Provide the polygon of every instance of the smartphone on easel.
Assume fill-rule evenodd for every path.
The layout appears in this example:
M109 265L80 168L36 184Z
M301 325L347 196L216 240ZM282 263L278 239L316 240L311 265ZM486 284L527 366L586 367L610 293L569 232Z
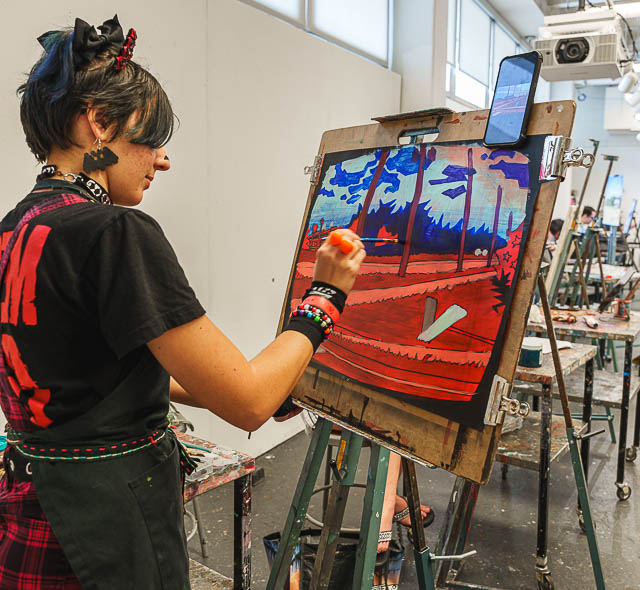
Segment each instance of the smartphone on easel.
M483 140L483 144L488 147L501 146L509 147L518 145L526 136L526 130L539 76L542 59L541 53L535 51L507 57L501 60L490 111Z

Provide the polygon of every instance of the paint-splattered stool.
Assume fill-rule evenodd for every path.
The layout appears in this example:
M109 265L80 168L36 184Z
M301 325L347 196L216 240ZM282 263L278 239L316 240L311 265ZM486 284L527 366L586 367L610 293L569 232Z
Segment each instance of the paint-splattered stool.
M253 457L186 434L177 434L180 441L191 449L203 452L207 457L207 468L201 479L186 481L184 496L185 503L200 495L230 482L234 482L234 567L233 590L249 590L251 579L251 513L252 475L255 469L255 461ZM202 539L204 534L203 529L200 529Z

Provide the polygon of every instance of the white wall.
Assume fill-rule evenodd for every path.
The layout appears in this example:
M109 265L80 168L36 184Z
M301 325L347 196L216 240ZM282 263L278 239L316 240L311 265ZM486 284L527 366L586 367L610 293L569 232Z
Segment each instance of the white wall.
M556 218L565 219L571 203L573 183L574 168L569 167L566 172L565 179L560 183L557 194L552 218ZM573 82L555 82L550 84L549 99L553 101L560 100L575 100L575 88ZM571 136L575 138L575 126ZM580 145L574 142L575 147Z
M606 178L607 163L602 156L606 155L619 155L619 160L614 162L611 173L624 175L624 188L621 219L624 220L632 199L640 199L640 143L635 138L636 133L624 134L611 134L604 129L605 88L600 86L587 86L577 90L579 98L585 98L577 102L578 106L574 128L574 145L592 148L590 137L600 141L597 157L585 195L584 204L596 207ZM573 187L579 197L586 172L577 168L574 174Z
M15 88L39 55L36 37L48 29L72 25L75 15L97 25L117 11L124 28L135 27L139 36L135 56L143 65L149 64L168 92L180 121L180 128L169 146L172 168L168 174L159 175L141 207L160 221L207 313L249 358L263 348L275 334L309 186L302 167L313 162L323 130L366 123L372 116L400 112L400 76L344 49L319 39L237 0L190 0L187 9L176 10L175 2L160 0L133 3L114 0L107 9L76 0L68 0L62 9L58 3L36 0L27 4L11 3L4 16L14 24L0 40L1 54L9 56L0 73L0 132L3 139L0 150L5 179L0 208L7 211L31 188L37 168L25 145L19 122ZM257 455L282 442L303 427L300 418L280 425L271 421L251 437L202 410L182 409L195 422L199 436Z

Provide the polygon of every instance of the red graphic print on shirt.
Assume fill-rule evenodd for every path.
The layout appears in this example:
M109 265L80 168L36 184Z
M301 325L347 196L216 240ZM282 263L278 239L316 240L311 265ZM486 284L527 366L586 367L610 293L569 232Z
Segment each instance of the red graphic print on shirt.
M0 309L0 322L17 325L21 301L22 303L22 318L25 325L37 325L37 315L34 302L36 282L36 272L44 244L51 230L50 226L36 225L30 234L23 252L23 241L27 226L22 228L11 253L5 280L5 294Z
M44 245L51 230L48 226L36 225L30 233L24 246L27 224L21 230L11 252L4 279L4 296L0 306L0 322L16 325L21 316L24 325L37 326L37 313L34 301L36 291L37 269ZM8 378L10 386L18 398L22 392L27 393L28 398L26 402L31 414L29 420L38 426L45 428L51 424L51 420L45 415L44 407L50 401L51 393L49 389L41 389L29 373L28 368L22 359L14 338L9 334L2 334L2 350L5 356L7 366L12 370L15 377L9 374ZM4 250L13 232L5 232L0 238L0 247Z

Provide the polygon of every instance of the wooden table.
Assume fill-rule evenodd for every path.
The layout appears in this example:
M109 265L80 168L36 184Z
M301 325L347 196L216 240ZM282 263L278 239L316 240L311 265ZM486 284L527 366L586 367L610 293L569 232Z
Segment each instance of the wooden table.
M255 460L250 456L183 433L177 433L178 437L181 442L210 450L214 459L211 470L203 479L196 481L185 480L184 498L185 502L191 500L200 495L230 482L234 483L234 590L248 590L251 586L251 515L252 475L255 469ZM200 452L198 449L188 448L189 451Z
M624 481L625 461L631 461L635 460L640 443L640 404L636 405L633 441L633 445L627 450L627 433L631 392L631 368L633 349L633 343L640 333L640 314L631 311L629 321L615 319L611 313L596 314L599 324L596 328L589 328L582 318L587 312L582 310L570 312L579 319L576 323L553 321L553 326L556 334L566 336L596 339L602 341L624 341L625 345L624 366L622 376L622 391L620 401L620 417L616 482L617 493L619 500L627 500L631 493L631 486ZM527 329L536 332L546 332L546 326L542 323L529 322Z
M603 263L602 267L604 278L607 283L614 283L621 279L630 268L627 266L622 266ZM600 270L596 259L594 259L590 271L588 279L591 282L599 283L601 280ZM638 272L635 272L632 276L630 280L631 281L638 277Z
M542 365L538 368L516 367L515 380L542 385L541 412L533 412L526 418L522 429L504 434L500 440L496 460L503 463L503 477L506 477L506 466L510 464L539 472L538 515L536 558L536 567L548 571L548 492L551 462L559 458L567 452L569 446L563 417L553 417L552 412L552 387L557 379L552 354L542 354ZM571 348L559 350L563 376L569 375L581 366L585 365L585 372L583 406L583 417L581 422L574 421L574 428L577 433L589 429L591 414L591 399L593 380L593 360L596 355L597 347L592 345L573 344ZM587 475L589 438L581 441L582 460L586 480Z
M532 412L525 419L521 429L503 434L499 441L495 461L503 464L503 478L508 464L539 471L538 517L536 552L536 573L542 572L549 576L548 557L548 493L550 464L567 452L569 447L563 418L552 416L552 385L557 381L551 353L542 356L542 367L536 368L516 367L515 379L524 382L540 384L542 388L541 412ZM445 552L461 553L465 545L480 486L476 483L457 477L454 485L445 516L445 521L435 554L440 554L446 546ZM592 345L574 344L572 348L559 351L563 375L568 375L583 365L586 367L585 390L583 405L583 421L574 421L574 430L579 433L587 429L590 421L593 362L597 348ZM463 561L451 561L438 565L437 572L438 587L485 588L484 586L454 585ZM451 539L455 539L455 547L451 546ZM587 443L588 439L580 442Z

